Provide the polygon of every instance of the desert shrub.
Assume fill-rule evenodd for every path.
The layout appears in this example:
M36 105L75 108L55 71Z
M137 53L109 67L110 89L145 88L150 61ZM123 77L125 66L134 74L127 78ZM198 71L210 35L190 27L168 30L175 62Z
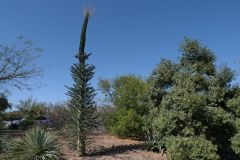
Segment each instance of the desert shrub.
M184 137L180 136L174 137L176 136L173 136L165 138L167 150L168 152L168 159L173 160L216 160L220 159L219 155L217 155L217 146L213 145L211 142L211 141L206 140L206 138L199 136L201 137Z
M115 107L109 107L110 112L106 112L104 120L104 124L106 128L110 133L118 136L131 137L143 137L143 130L142 132L143 125L143 119L142 117L148 113L148 108L145 103L145 99L147 88L147 83L140 78L133 75L129 75L123 76L118 77L113 80L100 80L99 85L102 92L106 97L106 98L110 104L107 104ZM113 108L115 108L114 110L113 112Z
M6 143L7 143L6 140L4 136L2 133L0 133L0 154L6 150ZM1 131L0 131L1 132Z
M154 69L152 72L152 73L148 79L149 88L148 93L149 98L151 99L155 107L158 107L160 104L163 97L163 96L167 94L167 90L171 88L173 84L173 78L174 74L178 71L179 68L177 64L176 64L170 60L165 59L161 59L160 63Z
M11 108L11 105L8 100L5 94L1 93L0 94L0 112L4 112L6 109Z
M30 130L26 132L24 136L19 140L16 140L11 143L8 148L7 153L7 157L12 160L47 160L45 159L51 160L55 160L59 159L59 143L56 135L52 132L48 132L42 129L37 127Z
M147 81L143 81L131 76L121 76L111 81L107 80L102 80L100 85L102 90L116 109L113 113L108 116L106 126L108 130L116 135L132 135L128 131L135 127L139 129L136 134L145 134L148 141L148 147L159 151L166 148L172 159L223 159L227 160L240 159L239 150L239 142L240 124L239 120L240 112L239 108L240 104L240 85L232 83L235 77L235 72L225 65L218 67L216 65L216 56L208 47L204 46L196 40L185 38L181 45L179 50L182 54L179 62L163 59L160 63L153 71Z
M233 137L231 139L231 146L233 150L235 153L236 154L240 156L240 133L237 134Z
M49 107L49 112L48 110L47 116L48 116L51 123L51 127L57 130L60 130L64 128L66 124L66 118L67 120L66 115L67 117L66 112L65 104L58 103L56 104L52 105L54 106Z
M236 96L238 97L235 97L231 99L228 100L227 105L228 109L234 114L240 117L240 106L239 108L240 104L240 96Z
M230 141L231 141L231 147L235 154L239 156L240 156L240 119L236 119L235 124L235 125L237 129L238 133L232 137Z
M110 118L113 119L113 116L111 116L116 110L116 108L115 107L105 106L100 106L99 108L98 106L99 122L100 122L99 129L101 128L103 132L104 131L108 131L108 132L110 131L106 128L111 125L107 123L111 123Z
M240 118L237 118L235 121L235 126L238 132L240 132Z
M32 127L36 119L46 114L47 110L47 105L46 103L38 102L35 100L31 98L29 98L25 100L20 100L19 105L18 103L17 107L20 113L22 118L24 118L24 119L20 125L21 129L26 130L24 129L28 129Z
M111 133L118 136L125 137L141 137L143 133L142 130L142 120L140 115L138 115L136 111L132 109L126 110L128 109L118 109L120 110L116 110L113 114L109 115L108 119L106 121L105 125L107 130Z
M148 116L150 122L148 130L152 144L160 150L165 147L170 154L171 159L220 159L227 159L225 160L239 159L239 144L239 124L236 120L239 118L240 90L239 86L233 84L234 72L226 66L216 67L215 62L216 58L213 52L205 46L202 46L197 40L185 39L180 48L182 55L179 63L175 63L166 60L162 61L153 72L149 79L151 101L154 105L149 113L155 113ZM197 146L199 142L203 146ZM207 150L204 149L204 143L206 146ZM170 77L165 74L170 74Z

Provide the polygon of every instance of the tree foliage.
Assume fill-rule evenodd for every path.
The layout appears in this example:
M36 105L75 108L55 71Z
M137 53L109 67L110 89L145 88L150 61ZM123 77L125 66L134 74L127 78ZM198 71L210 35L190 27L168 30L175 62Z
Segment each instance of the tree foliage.
M17 107L19 111L17 114L18 115L25 119L23 121L21 124L22 129L26 129L33 125L35 120L40 117L45 116L47 112L47 104L43 102L38 102L35 100L31 98L29 98L25 100L20 100L19 104L15 107Z
M0 87L2 88L6 88L6 85L16 87L19 89L29 89L32 87L28 82L28 80L41 75L41 69L34 63L35 59L39 56L38 52L43 51L39 48L36 48L31 41L25 41L23 37L19 36L16 42L12 45L0 45Z
M163 58L148 78L146 82L133 76L121 76L113 80L100 80L100 87L103 93L111 103L115 106L115 110L107 114L105 126L110 133L122 136L137 136L145 133L150 148L161 151L166 149L170 159L184 160L187 159L210 159L208 160L223 159L229 160L236 159L240 159L240 98L240 85L232 83L235 77L235 72L226 65L216 66L216 56L210 49L194 39L185 38L180 46L179 50L182 54L178 63Z
M173 84L173 76L178 70L178 65L171 61L166 59L162 59L158 66L154 69L148 80L149 86L150 86L149 91L150 98L154 104L154 106L158 108L163 97L172 86Z
M143 124L143 120L141 116L133 109L127 109L121 108L123 109L118 109L106 117L105 121L104 122L106 128L111 134L116 135L122 137L137 137L142 136L143 132L142 131Z
M168 159L173 160L219 160L220 158L217 154L217 146L212 144L211 141L207 140L206 138L202 136L195 137L189 136L191 137L174 136L170 136L165 139L166 143L166 147L168 148Z
M111 103L111 105L115 107L113 111L109 114L105 115L104 122L106 129L111 133L118 136L127 137L136 137L143 136L143 131L142 131L144 116L148 113L148 109L145 103L146 99L145 99L147 88L147 83L140 78L133 75L127 75L125 76L121 76L111 80L102 79L99 81L99 85L102 92L108 99Z
M169 152L171 157L178 159L220 159L233 159L238 157L239 151L239 141L238 137L239 129L235 126L236 121L239 117L239 86L233 85L232 81L234 77L234 72L225 65L218 69L215 64L216 57L212 51L198 42L197 40L193 40L186 38L181 45L180 49L182 56L179 63L175 64L168 60L162 60L150 77L150 89L151 101L155 103L155 107L158 107L158 112L153 106L149 119L151 119L151 127L148 129L160 150L164 146Z
M5 111L6 109L11 108L11 105L8 101L7 97L3 94L1 94L0 97L0 113Z

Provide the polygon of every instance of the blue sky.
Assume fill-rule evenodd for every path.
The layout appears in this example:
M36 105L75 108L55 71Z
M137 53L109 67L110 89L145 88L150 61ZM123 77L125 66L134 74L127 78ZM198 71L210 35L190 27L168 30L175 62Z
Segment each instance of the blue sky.
M87 36L87 51L92 53L89 62L95 64L96 68L96 73L92 83L95 88L99 77L109 78L124 74L131 73L144 77L148 76L154 67L160 60L160 58L167 58L177 61L180 56L178 49L180 43L185 35L191 38L196 38L213 50L216 54L218 59L216 64L226 63L231 67L236 70L240 68L240 64L236 64L240 61L240 9L240 0L234 0L229 1L225 0L159 0L20 0L1 0L0 11L1 28L0 29L0 44L10 44L14 42L17 36L22 35L27 39L32 40L36 45L44 50L41 58L36 62L44 69L43 78L32 80L39 81L44 84L41 88L36 88L31 91L19 91L13 88L8 89L12 92L8 99L15 105L20 99L24 99L31 96L41 101L52 102L63 101L67 99L66 94L67 90L65 86L69 86L73 83L70 74L70 66L76 61L74 56L77 52L79 44L79 38L83 17L82 11L85 6L90 6L95 8L95 14L90 18Z

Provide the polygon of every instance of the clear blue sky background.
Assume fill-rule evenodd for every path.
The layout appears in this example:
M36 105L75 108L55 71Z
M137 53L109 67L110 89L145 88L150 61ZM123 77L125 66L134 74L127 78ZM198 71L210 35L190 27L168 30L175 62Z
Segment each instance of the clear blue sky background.
M82 9L87 5L95 7L95 14L90 19L87 37L87 51L93 53L89 62L95 64L96 68L96 75L92 82L95 88L99 77L108 78L123 74L132 73L145 77L148 76L154 67L160 60L160 58L167 58L177 61L180 56L178 49L180 43L184 36L200 39L202 43L208 45L216 54L218 59L217 64L226 63L234 69L239 69L240 53L240 0L131 0L17 0L0 0L0 44L10 44L14 42L17 36L22 34L26 38L31 40L38 46L44 49L43 56L36 62L44 68L44 77L35 81L40 81L45 85L30 91L19 91L13 88L8 89L12 92L8 99L15 105L20 99L24 99L30 96L36 98L40 101L54 102L67 100L65 85L72 85L72 80L70 74L70 67L75 61L74 56L77 52L79 44L79 36L83 19Z

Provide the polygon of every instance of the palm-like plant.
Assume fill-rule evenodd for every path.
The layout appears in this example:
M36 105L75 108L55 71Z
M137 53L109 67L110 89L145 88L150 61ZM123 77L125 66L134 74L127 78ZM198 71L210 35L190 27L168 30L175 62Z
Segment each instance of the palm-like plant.
M15 141L11 144L10 145L7 152L8 158L12 160L55 160L59 159L59 154L60 156L59 149L59 145L58 140L56 134L52 132L48 132L38 127L30 130L26 132L24 136L19 140Z

